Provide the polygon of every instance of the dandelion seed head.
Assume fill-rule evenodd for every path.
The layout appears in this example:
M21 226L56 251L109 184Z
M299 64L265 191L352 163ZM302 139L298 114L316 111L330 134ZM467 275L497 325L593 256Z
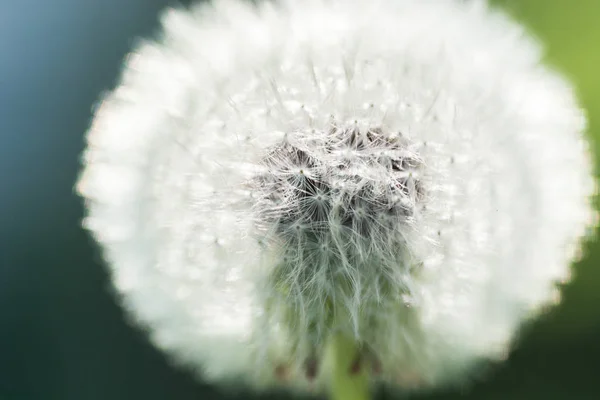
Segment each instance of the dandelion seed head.
M239 0L220 0L163 13L161 38L141 44L127 59L118 88L106 94L95 111L77 190L86 200L85 226L99 242L124 305L160 349L207 380L262 389L278 386L300 391L323 389L323 351L328 336L340 331L355 339L362 351L353 370L369 369L369 380L408 390L465 382L482 360L504 359L520 323L538 314L546 305L556 303L556 283L568 280L570 263L580 252L580 243L597 221L589 198L596 193L582 112L566 79L542 64L540 47L519 25L483 1L383 0L319 0L246 3Z

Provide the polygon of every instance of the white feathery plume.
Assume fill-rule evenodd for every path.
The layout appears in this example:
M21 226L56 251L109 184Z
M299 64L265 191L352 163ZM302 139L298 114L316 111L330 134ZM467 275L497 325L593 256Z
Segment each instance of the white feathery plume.
M360 348L359 365L369 370L370 383L388 383L404 389L433 387L465 381L480 361L504 358L520 324L557 300L557 283L566 281L582 240L596 221L590 198L596 190L588 146L583 135L585 120L570 86L560 75L541 64L541 49L518 24L481 1L389 0L323 0L246 3L239 0L221 0L163 13L161 38L141 44L128 58L119 86L102 99L89 132L83 172L76 189L86 200L85 226L100 244L119 293L132 316L148 330L154 343L178 362L195 369L206 378L220 383L238 383L260 389L275 387L319 391L323 386L323 358L326 339L338 331L354 340Z

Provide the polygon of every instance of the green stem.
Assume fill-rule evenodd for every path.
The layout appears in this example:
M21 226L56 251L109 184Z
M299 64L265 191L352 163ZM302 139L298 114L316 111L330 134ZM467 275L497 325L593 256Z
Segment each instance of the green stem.
M368 376L368 372L363 363L358 371L352 371L352 366L359 355L359 350L355 341L341 334L333 334L329 341L330 387L330 400L370 400L370 394Z

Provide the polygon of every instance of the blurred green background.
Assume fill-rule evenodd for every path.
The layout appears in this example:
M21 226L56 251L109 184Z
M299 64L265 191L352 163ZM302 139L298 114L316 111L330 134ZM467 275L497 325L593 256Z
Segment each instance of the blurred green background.
M114 86L122 60L137 38L155 33L159 9L176 2L167 0L0 0L0 399L81 400L102 400L216 399L225 397L207 385L194 382L187 372L170 367L162 355L148 344L142 332L130 327L109 291L109 281L96 248L79 226L82 211L80 202L72 193L84 137L91 115L91 108L101 91ZM574 282L565 287L561 306L524 329L518 345L506 363L490 371L484 378L464 390L418 396L422 399L600 399L600 255L600 244L589 242L585 259L575 266ZM499 0L495 3L521 20L547 45L548 61L573 79L588 114L595 151L600 153L600 78L600 0ZM378 398L391 399L393 394L382 392Z

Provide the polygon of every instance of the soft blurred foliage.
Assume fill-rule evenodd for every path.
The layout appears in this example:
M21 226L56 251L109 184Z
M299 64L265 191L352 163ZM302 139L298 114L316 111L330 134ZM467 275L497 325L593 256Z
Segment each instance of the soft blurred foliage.
M0 399L87 400L103 399L185 400L224 397L209 386L195 383L186 372L170 367L164 357L150 346L141 332L129 325L109 290L109 278L96 249L79 225L82 212L80 201L71 192L78 171L83 135L89 123L91 108L101 91L114 86L122 59L138 37L156 32L158 10L174 2L167 0L0 0ZM472 387L461 390L417 397L421 399L600 399L600 386L596 377L600 367L600 244L590 241L584 259L575 266L574 281L565 287L562 305L524 329L516 349L505 364L487 371ZM593 147L600 154L600 28L600 0L496 0L496 4L527 24L548 49L548 61L569 76L576 84L583 105L588 111ZM383 392L380 398L393 399L393 393ZM240 393L239 398L251 398Z

